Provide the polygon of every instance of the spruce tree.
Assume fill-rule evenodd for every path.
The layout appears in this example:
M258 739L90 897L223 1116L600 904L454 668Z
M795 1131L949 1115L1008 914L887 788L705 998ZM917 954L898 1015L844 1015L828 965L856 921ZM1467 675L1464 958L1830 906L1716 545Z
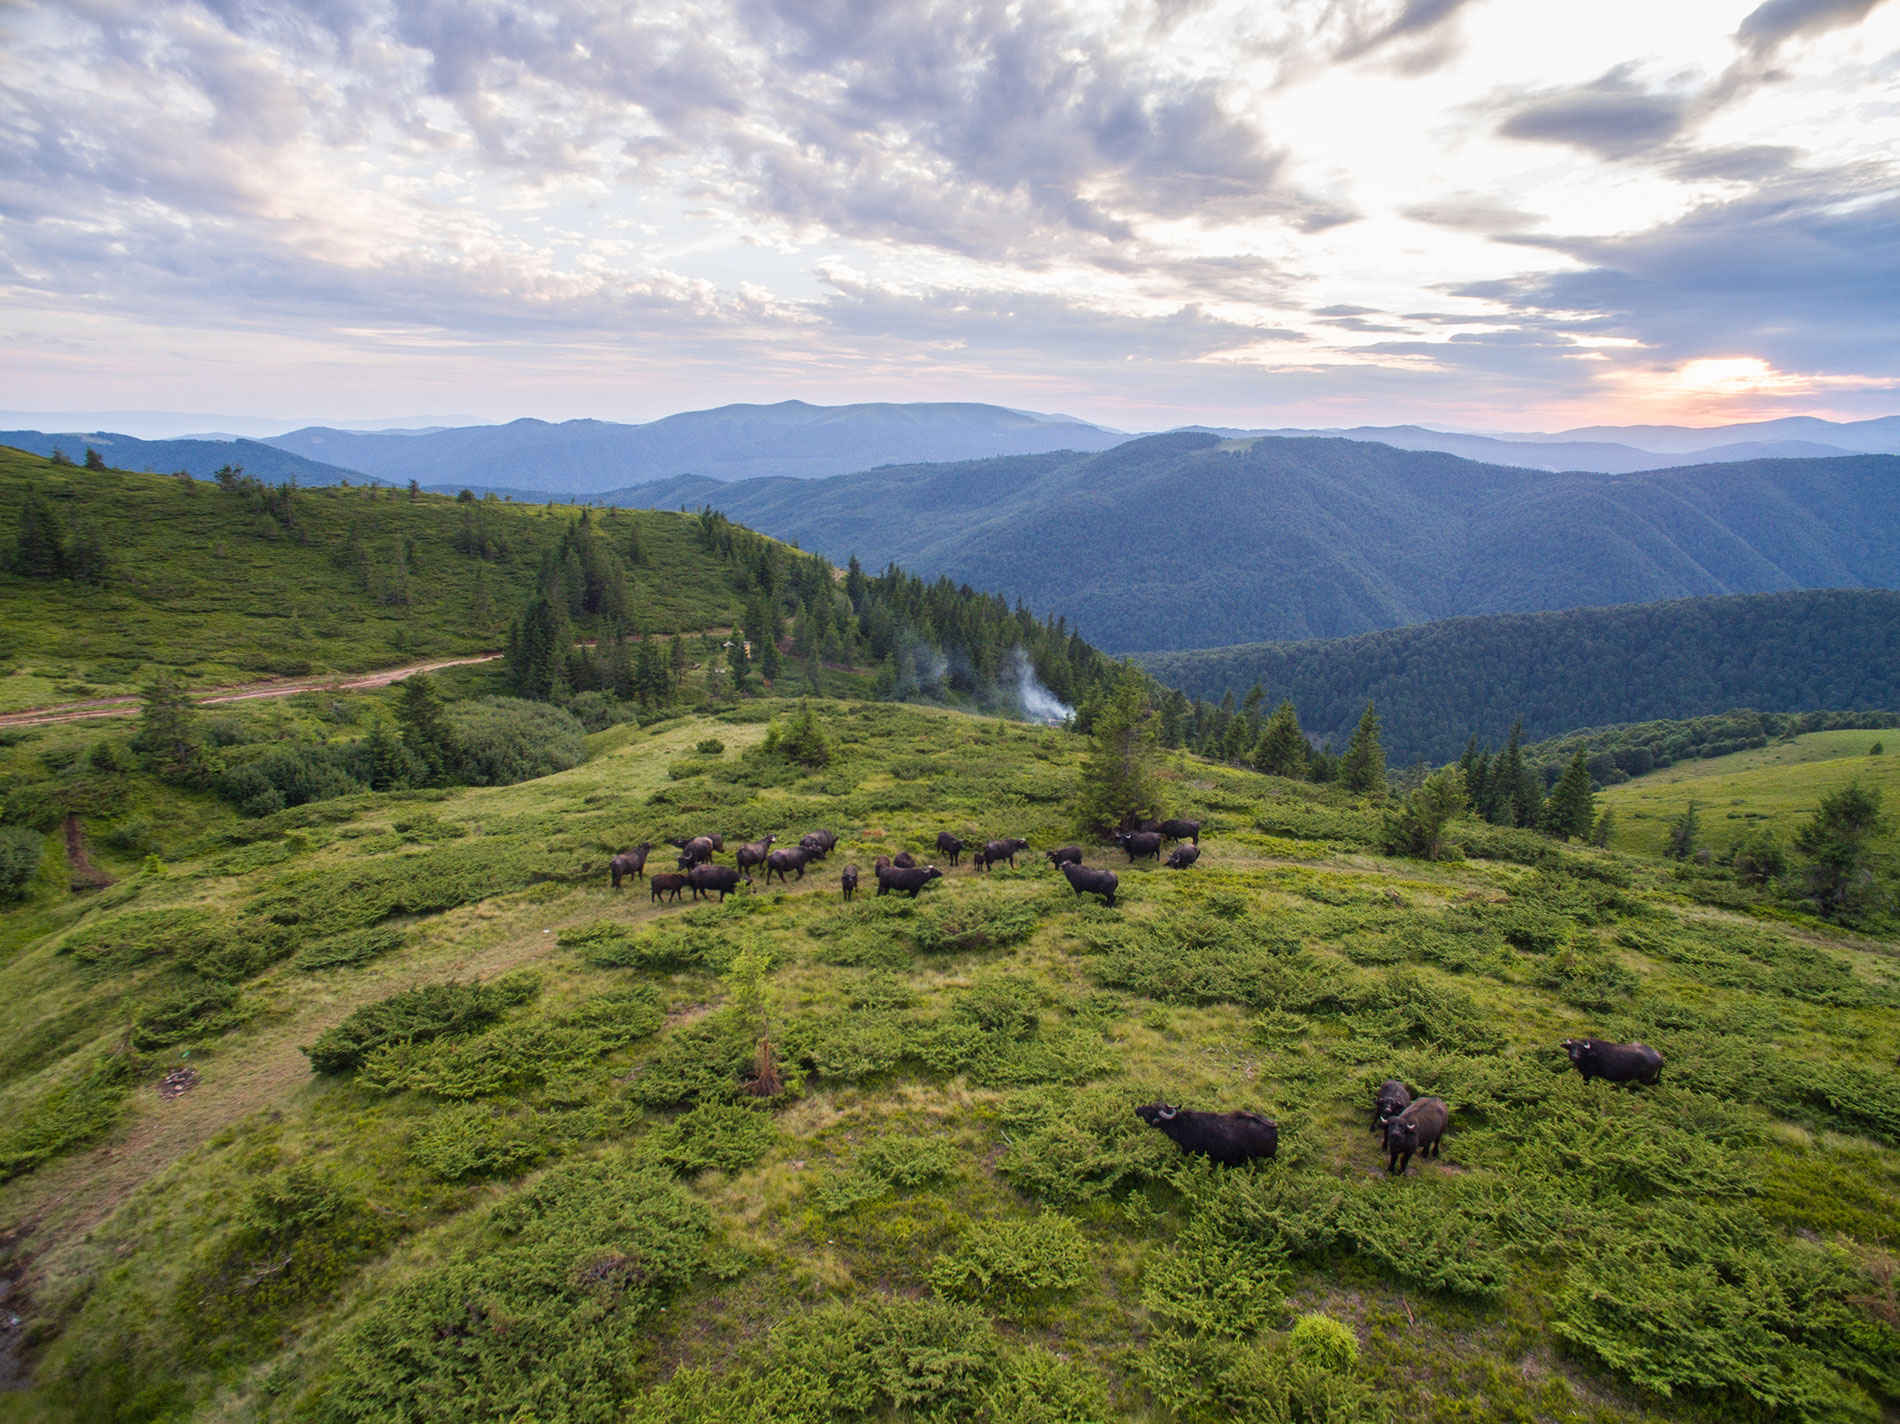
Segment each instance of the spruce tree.
M1592 783L1583 751L1579 749L1542 808L1541 826L1544 831L1562 841L1573 837L1588 840L1594 823L1595 811Z
M519 696L536 700L550 700L564 683L566 655L571 639L564 605L544 593L535 597L510 628L504 662L512 685Z
M1133 665L1124 665L1108 694L1095 711L1092 724L1092 746L1082 766L1081 819L1092 831L1111 830L1157 814L1158 794L1155 772L1156 744L1155 718L1147 704L1145 679Z
M44 496L35 491L28 493L22 503L18 519L15 550L10 565L13 572L31 578L59 578L65 570L66 553L65 530L56 512Z
M395 713L403 728L403 745L422 773L420 778L434 784L445 779L452 757L451 737L444 714L442 700L428 677L419 673L405 680L400 686Z
M1254 752L1254 767L1263 773L1304 780L1309 774L1309 748L1298 722L1296 711L1290 699L1285 699L1276 709L1268 721Z
M141 693L141 710L138 729L131 743L134 751L162 780L188 785L201 784L207 776L202 740L197 725L197 712L181 684L163 672Z
M1880 896L1868 864L1867 839L1887 827L1880 810L1880 793L1854 782L1824 797L1812 819L1797 830L1793 838L1794 849L1809 860L1802 877L1809 901L1827 918L1845 921L1856 919L1878 903Z
M1349 744L1340 765L1340 778L1344 786L1351 791L1376 797L1383 795L1386 789L1386 764L1379 737L1380 723L1373 703L1370 699Z

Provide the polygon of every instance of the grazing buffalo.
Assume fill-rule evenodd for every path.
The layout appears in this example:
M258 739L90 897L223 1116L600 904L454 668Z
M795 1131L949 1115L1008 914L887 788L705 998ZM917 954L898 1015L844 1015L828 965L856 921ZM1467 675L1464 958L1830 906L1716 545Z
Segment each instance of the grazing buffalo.
M657 903L669 897L675 902L679 900L681 892L689 884L687 875L672 873L657 873L649 878L651 900Z
M1222 1165L1239 1165L1260 1158L1272 1158L1277 1150L1278 1123L1252 1111L1208 1112L1179 1109L1160 1101L1135 1108L1136 1117L1170 1137L1184 1153L1203 1155Z
M1388 1154L1388 1173L1404 1174L1415 1151L1422 1157L1438 1158L1440 1146L1448 1121L1448 1109L1443 1101L1435 1097L1424 1097L1416 1100L1385 1124L1385 1149Z
M1169 819L1158 822L1151 827L1145 824L1143 830L1151 829L1171 840L1188 840L1198 845L1198 833L1202 823L1194 820L1180 819Z
M1105 869L1092 869L1077 863L1063 863L1061 870L1077 894L1091 893L1100 895L1108 907L1113 908L1118 881L1114 873Z
M898 853L893 859L892 863L895 868L914 868L919 864L914 855L906 850Z
M1068 864L1082 864L1083 852L1079 846L1069 845L1046 852L1046 856L1051 865L1059 869Z
M709 843L712 851L723 851L723 836L719 833L710 833L688 839L678 838L669 838L667 843L684 850L695 841L703 840Z
M1196 861L1200 853L1197 844L1176 846L1170 853L1166 861L1168 868L1183 869L1192 866Z
M816 848L820 854L814 858L822 858L835 848L837 841L836 835L828 830L822 829L807 833L801 837L800 845Z
M893 865L892 857L885 855L879 855L874 862L874 870L879 871L891 869Z
M878 889L876 893L881 896L891 891L909 894L914 900L923 888L932 880L940 877L942 872L934 866L916 867L906 869L893 866L888 868L879 867L877 871Z
M1581 1073L1586 1084L1597 1076L1614 1083L1635 1082L1650 1085L1657 1084L1664 1062L1663 1054L1642 1043L1613 1043L1593 1038L1565 1039L1561 1045L1567 1053L1573 1066Z
M797 878L802 880L806 864L813 859L812 853L802 846L773 851L767 856L765 881L769 884L774 873L778 875L781 883L785 882L790 871L796 871Z
M1114 838L1127 854L1130 864L1139 858L1150 857L1159 860L1162 837L1158 831L1118 832Z
M1382 1083L1375 1094L1375 1114L1371 1128L1373 1132L1379 1132L1393 1119L1399 1116L1411 1103L1413 1094L1401 1080L1390 1079Z
M859 870L857 864L849 864L844 867L840 877L843 900L848 903L853 897L859 883Z
M710 836L698 836L685 841L680 847L679 867L683 869L709 862L715 850L719 848L718 838Z
M695 899L699 899L703 895L717 891L721 902L740 885L752 886L751 878L736 868L707 864L694 867L688 875Z
M624 876L632 875L644 876L644 866L651 847L649 843L643 843L610 859L609 868L613 888L618 889Z
M938 832L936 846L939 853L948 857L953 866L960 864L960 857L965 845L964 841L946 831Z
M988 841L980 851L972 852L973 863L986 871L989 866L1004 860L1014 869L1016 855L1029 849L1028 841L1018 838L1002 838Z
M772 846L776 839L776 835L768 835L759 840L743 845L737 851L735 857L737 865L742 869L746 869L763 864Z

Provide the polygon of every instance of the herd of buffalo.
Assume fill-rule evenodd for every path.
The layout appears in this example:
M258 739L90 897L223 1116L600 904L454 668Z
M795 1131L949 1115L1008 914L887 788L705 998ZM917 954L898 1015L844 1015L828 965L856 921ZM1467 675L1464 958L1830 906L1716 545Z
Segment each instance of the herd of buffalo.
M775 834L737 847L732 867L715 864L712 857L724 850L724 837L715 833L667 841L679 851L675 871L645 875L651 843L643 843L612 858L608 867L614 889L629 875L647 878L652 901L677 900L689 888L696 900L716 892L720 899L753 881L749 871L763 865L765 883L803 878L807 865L824 860L838 844L835 833L819 829L802 835L796 845L774 850ZM1276 1155L1279 1123L1252 1111L1206 1112L1156 1102L1135 1108L1136 1117L1164 1133L1185 1153L1202 1155L1222 1165L1238 1165ZM1405 1174L1413 1155L1437 1159L1451 1111L1441 1098L1420 1095L1398 1079L1387 1079L1376 1091L1372 1132L1383 1134L1388 1173ZM1658 1083L1664 1056L1646 1045L1584 1038L1563 1040L1561 1046L1586 1083L1599 1076L1610 1083ZM1165 864L1183 870L1198 860L1200 821L1172 819L1146 822L1113 836L1131 863L1144 857L1161 861L1163 844L1175 842ZM967 849L973 868L983 871L1030 851L1028 840L1012 837L970 843L946 830L936 836L936 851L957 867ZM1065 876L1077 894L1096 894L1112 908L1118 883L1114 871L1087 867L1080 846L1068 845L1045 852L1045 858ZM874 866L878 895L894 892L916 896L943 872L904 851L894 856L879 855ZM859 885L859 866L848 863L839 874L843 899L851 900Z

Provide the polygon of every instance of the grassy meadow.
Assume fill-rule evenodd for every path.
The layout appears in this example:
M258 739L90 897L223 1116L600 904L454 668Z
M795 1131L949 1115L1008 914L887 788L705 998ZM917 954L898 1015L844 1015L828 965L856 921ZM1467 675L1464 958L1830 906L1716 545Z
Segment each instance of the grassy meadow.
M457 501L444 496L362 487L298 488L286 507L254 494L167 476L54 465L39 457L0 447L0 553L11 554L28 491L43 494L68 534L96 533L110 560L103 586L28 578L0 569L0 713L100 696L132 694L163 668L194 688L366 670L497 649L534 583L543 555L580 511L570 506ZM591 511L602 536L626 558L635 626L655 633L730 626L744 601L724 567L700 553L690 516L662 511Z
M1887 813L1900 812L1900 732L1876 729L1816 732L1715 758L1679 762L1598 792L1598 805L1615 809L1615 845L1643 855L1662 854L1670 824L1695 802L1703 843L1719 854L1759 827L1767 826L1787 838L1816 810L1822 798L1857 781L1867 789L1878 790ZM1892 829L1875 844L1890 855L1900 845ZM1869 755L1878 744L1883 754Z
M1164 763L1168 810L1205 818L1201 862L1180 874L1091 846L1122 878L1115 909L1075 896L1034 852L1015 870L950 869L917 900L838 896L838 866L933 844L937 830L1069 842L1084 740L1062 731L897 704L818 703L835 755L814 771L763 750L774 702L595 733L583 765L515 787L362 794L243 821L210 799L150 786L124 801L160 829L161 855L113 852L106 822L94 838L114 886L80 896L52 869L0 924L0 1270L18 1314L0 1418L23 1420L1276 1420L1551 1421L1892 1419L1900 1394L1895 1222L1900 1220L1900 963L1889 946L1702 903L1660 862L1461 823L1462 860L1429 864L1378 855L1380 811L1338 792L1173 756ZM826 826L841 844L803 879L713 903L654 906L641 882L611 892L605 861L626 844L715 829L736 840ZM1132 1112L1157 1097L1192 1108L1255 1108L1280 1122L1278 1159L1230 1171L1185 1158ZM1452 1106L1443 1157L1391 1179L1369 1125L1373 1089L1395 1075ZM1556 1045L1580 1033L1649 1041L1669 1060L1655 1089L1583 1085ZM66 746L58 727L15 742L14 757Z

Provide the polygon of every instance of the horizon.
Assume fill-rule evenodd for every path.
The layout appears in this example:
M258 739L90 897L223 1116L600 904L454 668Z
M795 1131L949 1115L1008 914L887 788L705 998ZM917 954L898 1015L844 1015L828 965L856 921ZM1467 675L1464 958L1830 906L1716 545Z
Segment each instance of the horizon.
M1900 381L1893 322L1900 223L1900 7L1877 0L1708 0L1667 7L1612 0L1585 13L1480 0L1310 0L1265 11L1230 0L1150 6L837 6L697 0L662 18L506 0L480 12L282 1L251 6L20 4L0 11L11 67L0 93L11 142L0 165L0 287L11 321L1 369L15 407L55 411L298 411L295 421L382 423L432 409L636 423L725 403L967 401L1060 412L1119 430L1420 425L1484 434L1628 424L1723 425L1801 414L1851 421L1891 410Z

